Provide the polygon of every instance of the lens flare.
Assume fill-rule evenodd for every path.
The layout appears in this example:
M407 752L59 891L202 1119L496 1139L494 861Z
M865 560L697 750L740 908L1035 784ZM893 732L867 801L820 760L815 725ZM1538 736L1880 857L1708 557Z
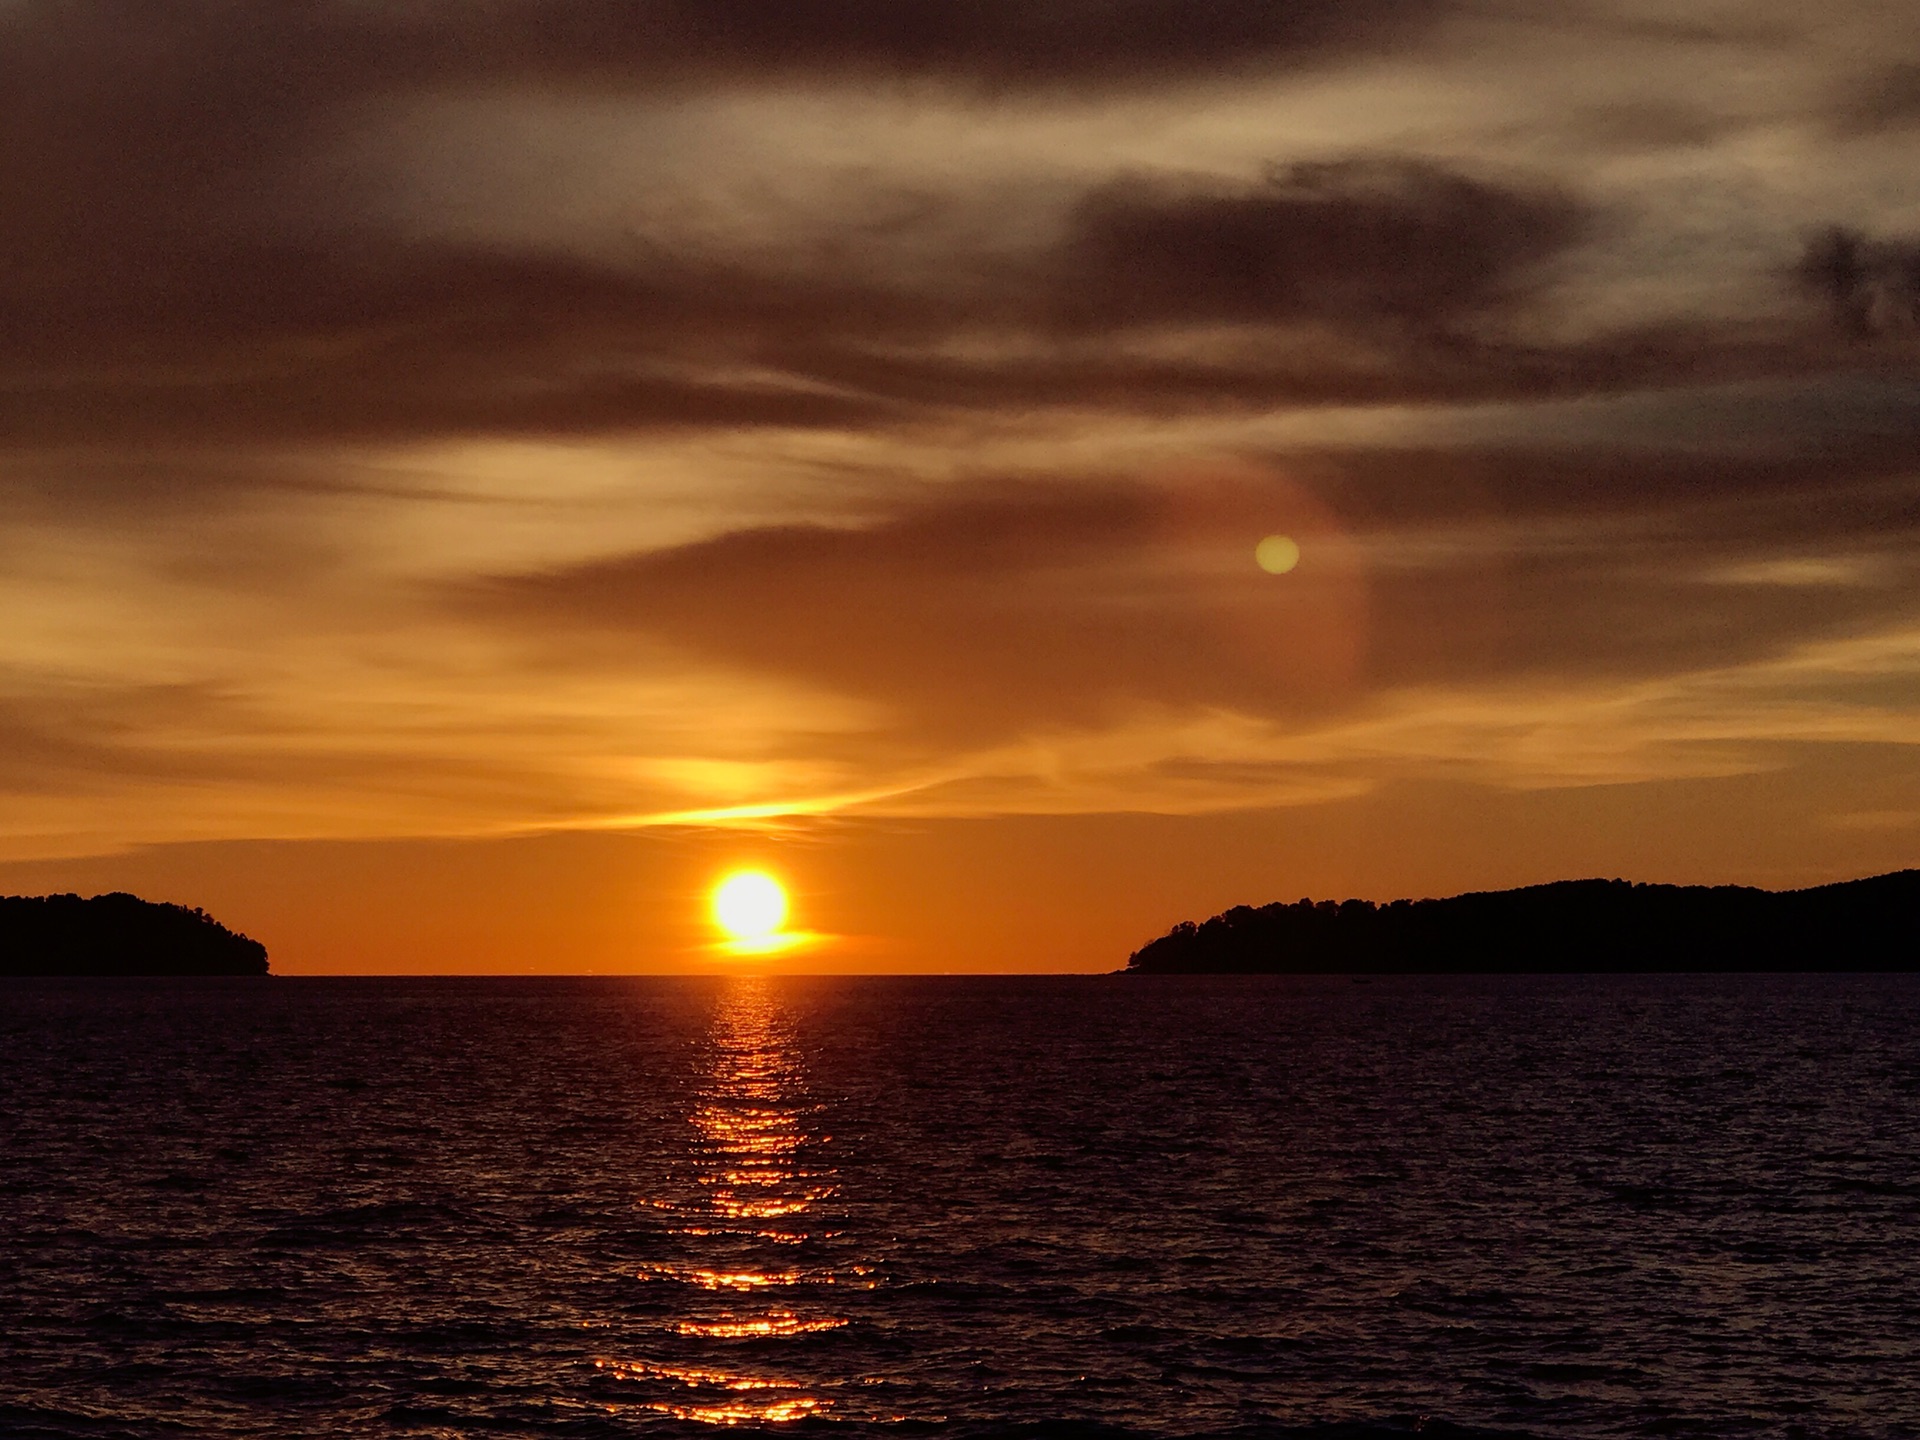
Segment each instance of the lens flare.
M1256 562L1262 570L1270 574L1284 574L1294 570L1302 556L1299 544L1288 535L1274 534L1265 537L1256 545L1255 554Z

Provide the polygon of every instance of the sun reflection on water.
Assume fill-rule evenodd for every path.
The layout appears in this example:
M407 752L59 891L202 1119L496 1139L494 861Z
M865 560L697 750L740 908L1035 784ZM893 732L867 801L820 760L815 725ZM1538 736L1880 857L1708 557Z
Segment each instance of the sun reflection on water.
M748 1319L724 1319L709 1321L679 1321L674 1327L677 1334L715 1338L748 1338L788 1336L837 1329L851 1322L846 1318L828 1316L804 1318L789 1312L771 1312Z
M602 1360L595 1363L597 1367L610 1373L616 1378L634 1380L664 1378L689 1386L702 1386L739 1391L799 1388L801 1382L768 1377L748 1377L688 1366L672 1366L629 1361Z
M851 1318L806 1304L805 1296L876 1286L876 1267L866 1264L810 1263L806 1248L842 1233L815 1222L814 1209L837 1192L833 1171L819 1168L817 1156L829 1137L812 1131L801 1070L781 1007L766 980L742 976L724 990L710 1035L711 1057L704 1084L690 1114L696 1170L685 1194L641 1201L671 1216L682 1256L641 1263L635 1278L668 1288L680 1313L663 1325L665 1334L685 1342L710 1342L696 1355L596 1359L601 1374L639 1391L634 1408L719 1426L779 1423L839 1412L827 1382L795 1378L796 1365L779 1374L727 1364L729 1350L758 1341L795 1341L845 1328ZM779 1264L760 1252L769 1244L785 1247ZM778 1304L742 1305L757 1296ZM713 1342L735 1342L716 1352Z
M712 1405L679 1405L668 1403L656 1403L648 1407L677 1418L717 1425L735 1425L793 1421L815 1414L827 1408L830 1402L815 1397L803 1396L765 1402L735 1402Z

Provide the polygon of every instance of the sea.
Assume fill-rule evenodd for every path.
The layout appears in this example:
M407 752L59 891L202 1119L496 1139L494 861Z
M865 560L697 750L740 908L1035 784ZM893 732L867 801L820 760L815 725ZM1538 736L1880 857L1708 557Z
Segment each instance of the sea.
M493 1436L1176 1437L1920 1437L1920 976L1836 976L647 978L10 981L0 985L0 1436L13 1437Z

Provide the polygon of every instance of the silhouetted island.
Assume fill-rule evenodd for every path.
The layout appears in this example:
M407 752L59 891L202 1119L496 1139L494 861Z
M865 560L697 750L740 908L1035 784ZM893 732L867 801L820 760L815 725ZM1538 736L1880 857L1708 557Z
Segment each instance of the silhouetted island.
M268 975L267 949L259 942L230 930L199 909L146 901L127 893L110 893L86 899L74 894L42 896L0 896L0 976L149 976Z
M1899 971L1920 969L1920 871L1907 871L1783 893L1738 886L1683 886L1589 879L1415 901L1311 901L1235 907L1202 923L1184 922L1131 955L1127 973L1405 973Z

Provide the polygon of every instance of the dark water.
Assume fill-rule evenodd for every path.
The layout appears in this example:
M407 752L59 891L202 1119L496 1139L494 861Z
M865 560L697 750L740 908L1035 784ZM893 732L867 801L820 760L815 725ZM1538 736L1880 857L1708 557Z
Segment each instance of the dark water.
M1490 1430L1541 1436L1920 1436L1920 979L1786 977L1446 980L1156 979L9 982L0 997L0 1434L15 1436L707 1435L727 1423L797 1435L1198 1434Z

